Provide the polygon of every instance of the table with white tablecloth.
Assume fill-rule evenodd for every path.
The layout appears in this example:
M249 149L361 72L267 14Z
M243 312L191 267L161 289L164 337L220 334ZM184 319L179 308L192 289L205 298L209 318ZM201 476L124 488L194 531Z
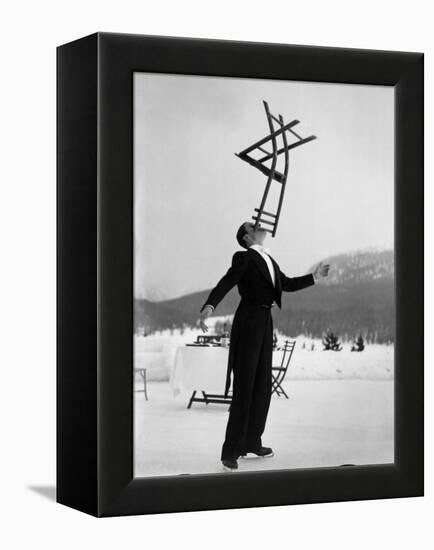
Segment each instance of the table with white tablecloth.
M174 362L170 378L170 384L175 398L182 391L192 391L193 393L189 406L194 401L217 403L226 403L230 402L230 396L228 400L223 397L226 378L229 349L224 347L202 346L181 346L176 349ZM278 351L273 354L274 364L280 364L282 353ZM203 398L195 398L196 392L202 392Z
M176 351L174 363L170 378L170 383L175 396L184 390L215 391L224 393L225 382L227 369L229 349L224 347L200 346L179 346Z

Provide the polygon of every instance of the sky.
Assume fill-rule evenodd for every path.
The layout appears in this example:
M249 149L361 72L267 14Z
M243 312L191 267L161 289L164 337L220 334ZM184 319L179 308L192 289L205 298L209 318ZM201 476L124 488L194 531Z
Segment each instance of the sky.
M314 134L318 139L290 151L290 168L280 220L275 238L268 234L265 244L288 277L302 275L321 260L332 255L367 248L394 248L394 87L377 86L145 73L135 72L134 81L134 297L155 300L171 298L213 287L229 268L233 253L240 248L234 236L243 221L249 221L260 203L267 177L234 155L268 134L268 126L262 101L267 100L272 114L281 114L286 122L296 119L301 122L293 129L304 137ZM272 193L278 193L278 182L272 182Z

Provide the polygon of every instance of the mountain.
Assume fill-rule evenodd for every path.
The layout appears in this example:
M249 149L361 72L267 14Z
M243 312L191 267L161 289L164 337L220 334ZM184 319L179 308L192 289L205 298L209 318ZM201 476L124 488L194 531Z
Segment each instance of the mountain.
M367 282L379 279L390 280L394 280L394 251L390 250L380 250L372 248L336 255L322 260L329 263L333 266L327 278L324 279L324 284L329 285L348 283ZM312 271L315 266L312 266L308 271Z
M360 333L369 341L383 342L394 341L395 306L394 299L394 251L388 250L366 249L328 257L321 261L330 264L329 276L314 286L292 293L284 293L282 297L282 311L275 307L273 311L274 327L289 336L304 334L319 338L325 330L330 329L346 341ZM209 289L169 300L158 302L135 300L135 326L145 326L149 330L187 325L194 326L198 317L198 312L208 296ZM234 313L239 301L238 289L234 287L215 310L217 315L230 315ZM308 271L313 271L314 265Z
M140 327L148 333L170 327L175 326L182 326L185 322L185 313L181 310L167 306L160 302L152 302L146 299L134 299L134 324L136 329Z

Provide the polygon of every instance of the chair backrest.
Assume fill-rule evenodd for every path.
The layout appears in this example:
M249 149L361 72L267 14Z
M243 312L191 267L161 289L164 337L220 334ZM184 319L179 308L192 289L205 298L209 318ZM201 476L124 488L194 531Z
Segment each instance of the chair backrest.
M282 350L283 348L283 353L280 368L284 370L286 373L286 371L288 367L295 347L296 341L294 341L286 340L283 345Z

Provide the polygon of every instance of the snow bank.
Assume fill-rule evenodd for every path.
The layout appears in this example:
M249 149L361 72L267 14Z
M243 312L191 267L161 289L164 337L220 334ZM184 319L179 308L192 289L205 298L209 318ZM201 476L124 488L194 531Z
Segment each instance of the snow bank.
M287 337L277 332L278 343L282 344L286 339L296 340L296 344L287 375L288 379L299 380L338 379L394 380L394 345L367 344L363 352L350 352L351 343L343 343L343 350L339 352L329 351L324 351L320 339L310 339L303 335L295 337ZM165 330L146 337L134 335L135 368L146 368L148 380L168 380L172 371L177 347L195 341L198 335L203 334L197 329L187 329L183 331L177 329L172 332ZM214 326L211 321L208 327ZM214 323L216 318L210 318Z

